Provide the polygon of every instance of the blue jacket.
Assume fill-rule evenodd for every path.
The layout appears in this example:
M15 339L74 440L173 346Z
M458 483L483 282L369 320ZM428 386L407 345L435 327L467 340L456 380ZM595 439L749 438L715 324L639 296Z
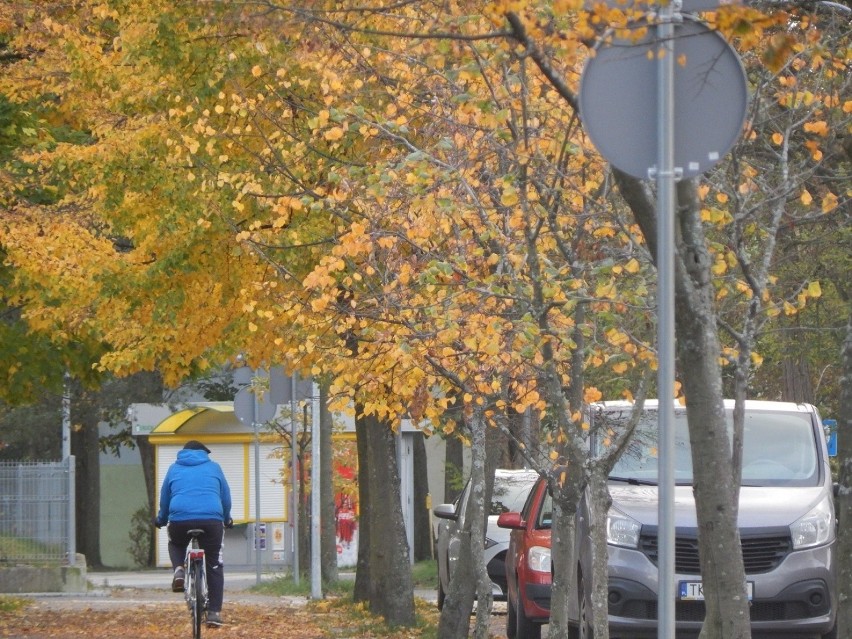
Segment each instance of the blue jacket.
M168 469L161 488L158 518L160 522L173 521L214 520L226 522L231 518L231 498L229 486L220 465L209 458L208 453L202 450L182 449L178 452L176 461Z

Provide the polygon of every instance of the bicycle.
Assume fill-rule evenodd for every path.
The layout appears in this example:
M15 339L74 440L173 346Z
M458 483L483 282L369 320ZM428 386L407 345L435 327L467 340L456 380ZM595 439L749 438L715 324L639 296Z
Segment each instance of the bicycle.
M193 631L193 639L201 639L201 627L206 616L208 604L208 593L206 573L206 559L204 549L200 547L198 539L205 532L200 529L190 529L187 534L191 537L190 543L187 547L184 565L185 573L184 589L185 599L191 615Z

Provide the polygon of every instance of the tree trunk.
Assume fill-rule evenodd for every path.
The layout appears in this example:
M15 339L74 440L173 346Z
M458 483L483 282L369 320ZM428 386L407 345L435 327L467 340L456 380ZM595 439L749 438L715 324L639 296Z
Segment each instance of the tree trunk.
M549 483L553 501L551 536L552 585L551 610L548 638L553 639L566 639L572 636L568 623L568 602L577 597L578 576L576 550L576 513L587 481L586 466L588 454L585 441L581 437L582 427L571 419L572 415L583 408L584 370L583 356L585 340L582 331L585 320L585 305L579 304L575 312L575 326L572 336L576 345L571 360L571 383L566 396L563 391L561 379L552 366L548 369L543 387L546 393L546 400L549 405L559 407L557 416L560 430L565 436L565 442L562 447L562 463L554 467Z
M695 471L694 488L699 531L699 552L705 595L706 614L700 637L704 639L743 639L751 636L748 601L744 594L745 575L741 553L729 550L741 547L736 518L738 491L732 484L732 455L724 416L721 371L719 364L720 348L714 306L710 259L700 219L700 208L694 180L681 180L677 187L678 200L675 266L675 322L679 371L683 383ZM643 184L614 168L618 188L633 212L652 254L657 258L656 208ZM659 401L665 401L673 390L658 389Z
M847 322L846 336L841 352L843 371L843 375L840 381L840 402L838 413L838 436L839 490L837 498L837 508L839 515L839 530L848 531L852 525L852 315ZM852 534L840 534L838 542L837 555L838 637L852 637Z
M152 522L157 513L157 506L155 503L155 486L156 478L154 473L155 469L154 448L147 437L138 437L136 441L140 454L148 501L150 520ZM152 524L150 531L149 541L148 566L154 566L155 562L154 550L155 530Z
M320 557L322 578L325 583L332 583L337 582L339 577L337 561L336 538L335 503L333 477L334 473L333 456L333 419L327 405L328 399L328 385L322 382L319 386L320 392L319 408L320 412L320 449L321 467L320 471L321 517L320 521L321 553Z
M470 522L471 532L471 559L476 581L477 604L476 609L475 639L486 639L490 636L489 627L493 601L490 579L488 575L484 555L484 542L494 480L494 473L499 451L498 447L486 445L489 440L493 441L498 431L487 427L482 409L476 407L473 412L472 453L471 498L468 502L468 516L465 522Z
M444 503L450 503L454 502L461 492L463 485L462 479L464 474L464 447L462 441L457 437L452 435L446 439L445 460Z
M367 441L369 491L371 499L363 505L361 519L370 518L371 531L382 531L369 546L370 575L371 573L369 605L371 612L382 616L390 626L412 626L415 622L413 591L409 550L402 510L397 455L396 439L390 425L372 416L367 416L365 432Z
M413 557L415 562L433 559L432 544L430 525L430 513L427 505L429 492L428 479L428 469L424 437L422 433L418 433L413 436L414 495L413 538Z
M372 545L371 524L372 519L369 515L370 497L370 490L369 471L370 461L368 439L369 435L367 421L361 414L363 407L359 405L356 408L355 424L358 465L358 502L361 515L359 519L356 575L352 599L356 602L369 602L371 597L372 569L370 559L370 549Z
M809 367L807 360L803 356L799 355L794 357L786 357L783 361L783 379L784 383L782 393L782 401L786 401L798 403L813 403L814 396Z
M550 480L553 497L553 515L551 533L551 554L553 569L552 579L551 612L548 638L553 639L567 639L570 635L567 617L567 605L571 598L576 598L577 577L575 548L576 532L576 522L575 517L583 485L582 473L575 471Z
M75 484L76 496L76 551L85 555L88 567L101 568L100 541L100 500L99 433L97 416L87 398L77 404L78 411L76 415L72 404L72 419L75 426L72 430L71 441L72 453L75 457L76 467L76 480Z
M608 620L608 581L609 573L608 566L606 520L609 509L612 502L607 485L609 469L596 466L590 475L589 484L590 489L589 512L589 530L591 538L592 558L592 576L593 590L591 600L591 610L593 629L593 636L597 639L609 639Z
M463 529L459 531L460 535L460 547L457 561L441 612L438 634L442 639L464 639L469 636L470 626L470 618L473 608L475 591L477 597L481 596L480 575L486 573L484 563L484 545L481 540L484 535L484 513L486 492L485 477L486 458L484 424L481 417L466 420L471 439L471 476ZM478 612L476 628L479 633L480 621ZM490 601L486 602L490 614ZM490 600L490 583L487 596Z
M710 269L712 261L706 248L694 180L685 180L678 184L681 239L676 243L680 263L676 266L675 293L677 348L684 391L687 401L687 415L694 469L694 489L698 522L699 552L702 577L704 585L706 614L700 637L704 639L743 639L751 636L749 606L745 591L745 574L741 552L730 552L741 547L737 519L738 486L733 485L732 455L723 402L718 334ZM660 391L660 401L667 401L670 395Z

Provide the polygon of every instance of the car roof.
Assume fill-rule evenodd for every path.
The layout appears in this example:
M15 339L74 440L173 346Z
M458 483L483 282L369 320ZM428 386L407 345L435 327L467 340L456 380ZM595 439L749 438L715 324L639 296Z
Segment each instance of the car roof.
M745 408L755 410L773 410L787 412L796 412L811 413L815 412L815 408L811 404L801 403L758 400L745 400ZM625 408L633 406L634 402L623 400L615 400L592 403L591 406L607 409ZM660 401L656 399L646 399L644 403L645 407L653 409L658 407ZM724 407L727 409L733 409L736 401L732 399L724 399ZM685 408L685 405L679 400L673 400L675 408Z

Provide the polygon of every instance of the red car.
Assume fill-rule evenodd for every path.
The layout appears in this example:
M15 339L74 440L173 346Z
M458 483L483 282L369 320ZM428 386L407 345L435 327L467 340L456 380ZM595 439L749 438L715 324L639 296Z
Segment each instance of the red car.
M511 530L505 564L507 583L507 639L541 639L541 625L549 623L551 594L551 536L552 502L545 480L539 479L531 491L522 511L504 513L499 516L497 526Z

